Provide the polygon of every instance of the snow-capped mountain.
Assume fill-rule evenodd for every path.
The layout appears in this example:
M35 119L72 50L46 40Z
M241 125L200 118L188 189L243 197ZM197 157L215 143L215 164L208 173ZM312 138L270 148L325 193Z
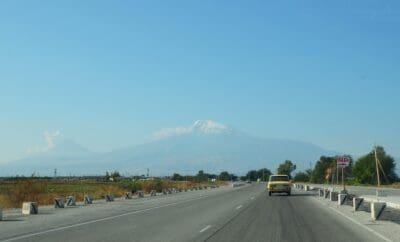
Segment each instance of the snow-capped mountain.
M152 141L144 144L123 148L104 154L97 154L86 149L71 140L50 143L51 148L23 159L11 162L0 167L0 175L13 175L20 174L29 175L34 172L51 175L55 168L62 174L101 174L111 170L118 170L124 174L144 174L147 168L155 175L167 175L174 172L187 173L194 173L201 169L210 172L218 172L225 170L239 174L244 173L251 169L266 167L275 171L279 163L288 158L297 164L299 170L309 168L309 162L315 162L322 155L330 155L334 153L312 144L303 142L279 139L254 137L233 129L225 125L209 120L199 120L188 126L162 129L154 133Z

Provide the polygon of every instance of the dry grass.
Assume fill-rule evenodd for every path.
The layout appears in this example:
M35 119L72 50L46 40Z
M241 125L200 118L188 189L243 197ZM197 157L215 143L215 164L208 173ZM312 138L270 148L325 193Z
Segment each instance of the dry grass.
M395 182L397 183L394 183L390 185L385 185L385 187L393 188L400 189L400 182Z
M91 195L95 199L99 199L110 193L118 197L122 196L128 191L135 191L142 190L148 193L152 190L156 190L160 192L165 188L192 188L193 186L204 185L204 184L190 182L164 181L157 180L153 181L139 181L133 182L129 181L112 183L108 182L78 181L71 182L59 181L51 181L35 180L30 180L7 182L0 183L0 207L7 208L14 208L21 207L23 202L32 201L37 202L41 205L53 204L53 198L62 196L64 197L71 196L75 196L78 201L82 201L85 194ZM222 185L223 183L218 184Z

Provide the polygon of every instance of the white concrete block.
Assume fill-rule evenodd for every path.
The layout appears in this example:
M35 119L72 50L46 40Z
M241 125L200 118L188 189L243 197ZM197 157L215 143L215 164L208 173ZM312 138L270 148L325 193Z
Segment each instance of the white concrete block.
M339 195L338 193L338 205L343 205L346 200L347 196L348 195L344 193L340 193Z
M326 189L324 189L324 198L328 198L329 197L330 191Z
M145 192L141 191L136 192L138 193L138 197L140 198L144 198L144 193Z
M87 205L94 203L93 202L93 200L91 196L89 195L85 195L84 198L84 204Z
M383 211L386 206L386 203L380 202L372 202L371 205L371 218L375 220L379 219L379 217Z
M58 197L54 199L54 207L57 208L64 208L65 206L65 198L63 197Z
M126 192L125 197L126 200L132 199L132 192Z
M105 195L105 198L106 202L113 202L114 200L114 195L112 194L109 194Z
M310 191L310 186L309 185L305 185L304 187L304 191Z
M67 206L76 206L76 198L73 196L69 196L68 195L67 200L66 204L67 202Z
M357 211L358 209L362 203L364 199L363 198L359 198L353 197L353 211Z
M38 204L35 202L24 202L22 206L22 214L25 215L38 214Z
M338 201L338 193L336 192L330 192L330 196L329 194L330 198L330 201Z
M156 190L151 190L150 195L152 196L156 196L157 194Z

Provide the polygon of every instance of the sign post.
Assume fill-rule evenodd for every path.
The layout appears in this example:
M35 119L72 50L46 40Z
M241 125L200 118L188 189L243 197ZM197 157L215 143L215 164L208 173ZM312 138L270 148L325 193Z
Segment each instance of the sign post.
M345 168L350 164L351 160L351 158L347 156L339 156L341 157L337 157L337 166L338 170L340 167L342 171L342 181L343 191L346 191L344 180L344 168Z

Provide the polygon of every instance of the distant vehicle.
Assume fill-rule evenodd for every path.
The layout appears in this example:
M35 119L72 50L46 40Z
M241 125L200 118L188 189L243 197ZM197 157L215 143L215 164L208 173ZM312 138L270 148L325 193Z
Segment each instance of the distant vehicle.
M269 179L269 181L267 187L269 195L270 197L272 193L286 193L289 197L291 194L291 183L289 177L286 175L271 175Z

